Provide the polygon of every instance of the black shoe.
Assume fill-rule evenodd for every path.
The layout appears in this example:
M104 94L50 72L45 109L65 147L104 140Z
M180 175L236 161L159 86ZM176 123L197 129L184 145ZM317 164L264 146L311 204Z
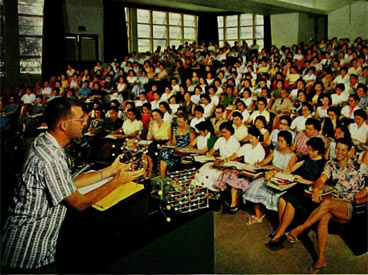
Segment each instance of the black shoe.
M275 230L274 232L272 232L267 236L271 239L273 239L276 234Z
M278 247L282 246L283 248L283 242L285 241L286 237L287 236L283 235L280 238L276 239L272 239L268 242L268 246L273 247Z
M230 215L231 214L236 214L239 210L240 209L236 206L231 206L233 207L230 207L228 211Z

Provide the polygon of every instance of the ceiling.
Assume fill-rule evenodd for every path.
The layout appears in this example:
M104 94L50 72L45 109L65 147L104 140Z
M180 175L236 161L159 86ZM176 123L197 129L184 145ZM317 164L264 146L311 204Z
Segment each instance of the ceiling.
M319 15L323 15L357 1L363 1L361 0L153 0L119 0L122 2L127 3L128 6L135 7L156 8L162 10L175 10L186 11L192 13L199 13L203 12L210 13L226 14L233 13L250 13L266 15L296 12L302 12Z

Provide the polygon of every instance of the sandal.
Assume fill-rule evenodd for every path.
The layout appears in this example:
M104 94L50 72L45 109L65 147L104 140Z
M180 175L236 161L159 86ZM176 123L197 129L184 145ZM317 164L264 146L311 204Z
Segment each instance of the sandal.
M316 265L311 265L313 266L309 267L309 273L312 274L319 274L323 269L327 267L327 265L319 267L314 266Z
M296 243L298 240L298 238L293 235L292 235L291 231L287 232L286 231L285 235L291 244L292 243Z
M248 222L247 220L246 225L251 225L255 224L262 223L265 216L264 214L261 218L259 218L254 215L252 215L248 217Z

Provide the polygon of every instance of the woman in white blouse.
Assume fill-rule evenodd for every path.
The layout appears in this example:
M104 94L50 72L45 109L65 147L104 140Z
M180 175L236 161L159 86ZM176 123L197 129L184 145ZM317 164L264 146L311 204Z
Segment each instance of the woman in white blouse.
M163 113L164 115L163 120L168 123L171 123L172 120L171 109L169 105L166 101L163 101L159 103L159 108Z
M231 158L235 158L237 153L240 148L240 144L238 140L233 136L234 132L234 128L230 122L223 122L220 126L222 137L218 138L213 147L206 155L206 156L210 157L214 156L217 151L219 152L219 158L216 160L222 160L227 161ZM217 169L213 168L213 163L207 163L199 169L199 173L196 174L195 182L197 185L201 185L213 191L218 191L218 188L214 186L214 184L218 177L221 175L222 171Z
M204 109L204 117L207 118L211 117L214 111L214 106L211 102L211 99L209 95L207 94L201 94L200 97L202 104L201 104Z

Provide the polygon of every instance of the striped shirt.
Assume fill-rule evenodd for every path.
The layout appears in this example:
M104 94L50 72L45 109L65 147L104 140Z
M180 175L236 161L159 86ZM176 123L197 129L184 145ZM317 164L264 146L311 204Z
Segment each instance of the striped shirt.
M298 157L304 156L308 154L308 150L307 141L314 136L308 137L305 133L305 131L303 131L298 134L295 139L295 151ZM313 137L317 137L321 138L324 142L326 145L326 138L320 134L317 135Z
M8 210L9 214L2 232L1 246L2 256L2 266L14 268L38 268L49 264L55 261L56 245L61 225L66 215L67 208L60 204L63 200L74 192L76 188L69 170L66 154L54 137L48 133L42 133L34 142L31 149L15 189L12 202Z

